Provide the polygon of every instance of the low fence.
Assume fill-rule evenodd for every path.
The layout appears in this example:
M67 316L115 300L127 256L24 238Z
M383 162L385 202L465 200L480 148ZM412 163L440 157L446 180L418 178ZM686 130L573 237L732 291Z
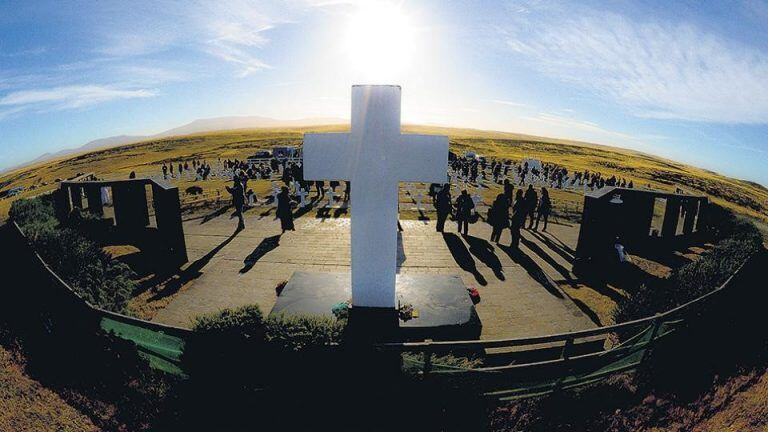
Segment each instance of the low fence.
M31 321L48 321L49 332L52 338L57 333L52 327L56 325L88 331L98 328L135 343L140 356L146 359L152 367L177 375L182 375L181 358L186 340L193 334L191 330L154 323L100 309L88 303L59 278L33 249L21 230L15 223L12 222L0 227L0 265L5 267L2 272L14 282L8 285L10 289L3 290L5 305L13 307L12 311L4 311L6 316L10 313L19 313L19 318ZM24 275L23 279L17 279L18 275Z
M748 260L716 290L669 311L650 317L606 327L553 335L514 339L440 342L391 343L375 345L376 350L403 354L403 368L433 382L462 387L501 400L529 397L592 383L614 374L634 369L640 365L658 342L672 337L677 330L688 324L691 317L700 316L713 299L721 295L734 285L739 286L746 266L760 265L754 256ZM194 333L188 329L162 325L106 311L89 304L56 275L32 248L17 225L10 223L0 227L0 266L5 266L3 274L25 274L25 279L12 284L13 290L5 290L7 304L19 303L12 310L21 310L32 303L36 307L34 320L52 320L56 325L84 328L77 323L87 322L135 344L140 356L148 360L152 367L177 375L184 375L181 359L186 342ZM464 368L440 364L441 354L480 353L486 360L484 367ZM620 335L623 342L606 350L584 350L585 345ZM544 351L559 352L558 356L542 359L530 354ZM514 361L493 365L494 359L514 357ZM26 287L16 292L17 285Z

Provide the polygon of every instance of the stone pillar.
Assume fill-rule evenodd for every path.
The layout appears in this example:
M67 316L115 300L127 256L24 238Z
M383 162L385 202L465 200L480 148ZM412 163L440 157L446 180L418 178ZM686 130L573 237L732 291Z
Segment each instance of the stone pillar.
M159 185L152 183L153 201L158 231L162 240L168 251L168 255L173 265L180 265L186 263L188 259L184 234L181 216L181 211L179 195L177 188L172 188L166 189Z
M707 197L699 198L698 212L698 216L695 223L694 230L695 232L699 233L703 232L707 230L707 211L709 203Z
M668 196L666 204L665 213L663 221L661 236L665 238L671 238L675 237L678 223L680 215L681 197L677 196Z
M121 228L143 228L149 226L149 217L146 194L146 190L143 181L121 181L113 184L112 188L115 217L117 226Z
M82 209L83 207L82 194L80 186L70 184L68 186L71 203L72 207Z
M93 214L101 216L103 213L103 205L101 197L101 188L100 184L90 184L85 187L86 196L88 204L88 211Z
M683 234L687 236L688 235L692 234L694 230L694 226L697 214L698 214L699 200L691 198L690 199L686 199L684 203L685 213L683 229Z
M64 221L68 216L72 210L70 202L69 192L67 186L61 185L59 189L54 192L54 196L55 210L56 216L60 221Z

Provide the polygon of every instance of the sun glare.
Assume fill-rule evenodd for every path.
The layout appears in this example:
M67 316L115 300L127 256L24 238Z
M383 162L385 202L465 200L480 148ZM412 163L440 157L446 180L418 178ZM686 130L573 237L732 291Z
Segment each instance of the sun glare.
M410 65L416 41L414 28L409 18L404 12L399 4L381 2L364 4L355 13L350 16L346 36L346 49L350 68L356 78L370 81L375 80L382 82L396 79L404 74Z

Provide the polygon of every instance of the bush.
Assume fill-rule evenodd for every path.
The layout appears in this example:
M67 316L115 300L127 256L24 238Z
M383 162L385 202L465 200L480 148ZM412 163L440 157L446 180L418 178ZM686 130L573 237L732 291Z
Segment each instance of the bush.
M10 220L16 222L22 229L27 237L34 242L41 234L53 231L58 225L55 215L53 204L48 200L40 198L33 198L31 199L23 199L15 201L12 204L9 213Z
M293 352L314 347L326 346L335 343L340 343L346 322L327 317L317 316L271 316L264 319L262 313L257 305L249 305L233 309L227 308L215 313L201 316L196 318L192 329L200 335L222 338L235 338L253 342L266 342L273 350Z
M88 303L110 311L121 313L125 311L126 305L137 285L133 280L134 274L128 266L112 259L95 243L87 239L80 233L72 228L61 227L55 217L52 204L44 197L14 201L10 213L11 219L19 225L38 253L51 269Z
M240 337L241 338L254 341L263 339L264 330L262 313L257 305L249 305L234 309L227 308L213 314L205 315L196 318L192 328L195 332L212 335L224 335Z
M642 285L636 293L620 301L613 314L615 322L619 323L638 319L666 311L706 294L721 286L748 258L763 248L763 239L758 229L749 222L735 217L731 214L717 213L718 224L714 227L714 236L720 240L712 250L704 254L696 261L687 264L673 271L669 278L650 285Z
M346 325L346 321L322 316L289 316L279 315L268 317L264 323L266 340L272 347L282 351L298 351L325 346L336 343L341 343Z

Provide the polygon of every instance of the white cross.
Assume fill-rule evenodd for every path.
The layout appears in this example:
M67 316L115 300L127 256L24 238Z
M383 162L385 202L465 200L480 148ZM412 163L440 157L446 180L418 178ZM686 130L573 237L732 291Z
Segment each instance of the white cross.
M308 194L308 192L302 188L300 188L297 194L300 198L300 207L306 207L306 197Z
M327 192L328 201L327 206L328 207L332 207L335 203L335 193L334 193L332 188L329 188Z
M278 201L278 195L280 191L275 182L272 182L272 190L273 204L276 208L277 207Z
M309 180L351 180L351 269L352 301L354 306L389 308L395 308L395 278L397 267L397 215L399 182L444 182L446 178L448 153L448 138L444 136L412 135L400 135L401 90L400 86L352 86L351 133L304 134L304 164L305 178Z

